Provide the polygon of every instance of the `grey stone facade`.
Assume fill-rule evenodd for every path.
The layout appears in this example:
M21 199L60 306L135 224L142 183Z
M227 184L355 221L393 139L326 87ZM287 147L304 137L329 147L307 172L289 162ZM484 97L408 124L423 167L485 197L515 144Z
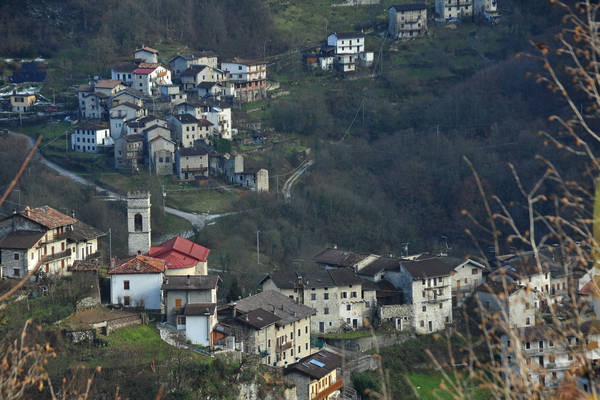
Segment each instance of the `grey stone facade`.
M129 255L136 255L139 250L142 254L149 253L151 241L150 202L150 192L129 192L127 199L128 231L128 249Z

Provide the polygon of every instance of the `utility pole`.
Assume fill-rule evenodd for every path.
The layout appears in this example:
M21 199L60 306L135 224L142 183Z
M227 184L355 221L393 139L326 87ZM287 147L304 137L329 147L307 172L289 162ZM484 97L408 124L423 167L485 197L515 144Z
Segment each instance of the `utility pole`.
M259 258L260 252L259 239L259 235L261 231L259 230L256 231L257 247L257 264L260 264L260 256Z
M110 227L108 231L109 235L109 261L112 262L112 232Z
M165 211L165 207L166 193L164 184L162 184L162 199L163 211L163 215Z

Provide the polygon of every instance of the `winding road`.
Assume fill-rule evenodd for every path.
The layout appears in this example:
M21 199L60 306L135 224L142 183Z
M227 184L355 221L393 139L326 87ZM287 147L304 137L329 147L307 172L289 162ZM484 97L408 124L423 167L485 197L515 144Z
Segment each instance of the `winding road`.
M47 159L38 151L35 157L48 167L56 171L59 175L64 176L78 183L85 185L90 185L95 187L96 191L104 194L108 200L119 201L125 201L127 197L99 186L92 182L80 176L73 172L66 169ZM236 214L237 212L224 213L220 214L197 214L176 209L169 207L165 207L165 212L187 220L192 225L195 230L202 230L207 222L225 216ZM12 135L26 137L29 142L29 149L33 146L35 142L34 139L21 133L9 131L8 133Z
M284 184L282 191L284 196L284 199L289 202L291 199L293 186L296 182L301 176L301 175L305 173L308 168L314 164L314 160L307 160L300 165L296 170Z

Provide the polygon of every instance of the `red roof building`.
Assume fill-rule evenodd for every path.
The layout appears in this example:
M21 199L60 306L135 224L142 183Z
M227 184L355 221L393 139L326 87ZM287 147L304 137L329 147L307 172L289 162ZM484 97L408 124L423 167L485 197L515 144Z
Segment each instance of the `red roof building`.
M144 75L148 75L152 73L157 68L138 68L133 71L134 74Z
M180 236L176 236L157 246L151 246L148 256L165 260L168 275L170 270L173 275L207 275L207 258L210 252L210 249L190 241Z
M163 273L165 269L165 262L164 260L137 254L137 255L112 268L107 273L111 275L116 274L152 274Z

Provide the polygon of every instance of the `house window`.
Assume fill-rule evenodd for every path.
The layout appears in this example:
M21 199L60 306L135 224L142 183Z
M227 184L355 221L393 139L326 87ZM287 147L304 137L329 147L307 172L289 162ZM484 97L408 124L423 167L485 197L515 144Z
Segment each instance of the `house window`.
M324 308L324 313L325 315L329 314L329 308L327 307Z
M129 290L130 288L130 282L129 280L125 280L123 283L123 286L124 290Z
M531 346L530 342L526 342L526 349L530 349L531 347Z
M473 268L472 271L472 275L476 275L478 274L478 270L475 268Z
M311 300L314 300L312 301L316 300L316 294L315 293L311 293Z
M340 297L344 298L347 298L347 292L342 292L342 296Z
M306 326L305 329L305 333L308 333L308 326Z
M186 323L186 317L184 316L178 316L177 319L177 324L180 325L185 325Z
M294 336L294 332L292 331L290 334L290 340L293 340Z
M124 304L125 306L129 306L130 304L130 297L128 296L124 296Z
M346 309L347 311L351 311L351 306L349 303L347 306L346 304Z
M444 308L443 307L443 303L440 303L439 306L440 309Z
M301 331L302 330L298 329L297 334L298 337L302 336L301 335Z
M351 298L356 298L357 296L357 292L353 292L355 291L351 292Z
M530 325L531 321L530 322L530 317L527 317L526 320L526 325Z
M544 343L543 341L539 341L539 344L538 342L539 349L543 349L544 347Z
M426 312L426 305L423 305L422 307L422 311L425 312Z
M182 305L182 299L179 298L175 300L175 306L177 307L181 307Z
M329 298L329 293L324 293L324 300L328 300Z
M420 323L420 327L424 327L424 320L421 320Z
M14 260L19 260L20 256L19 253L14 253Z

